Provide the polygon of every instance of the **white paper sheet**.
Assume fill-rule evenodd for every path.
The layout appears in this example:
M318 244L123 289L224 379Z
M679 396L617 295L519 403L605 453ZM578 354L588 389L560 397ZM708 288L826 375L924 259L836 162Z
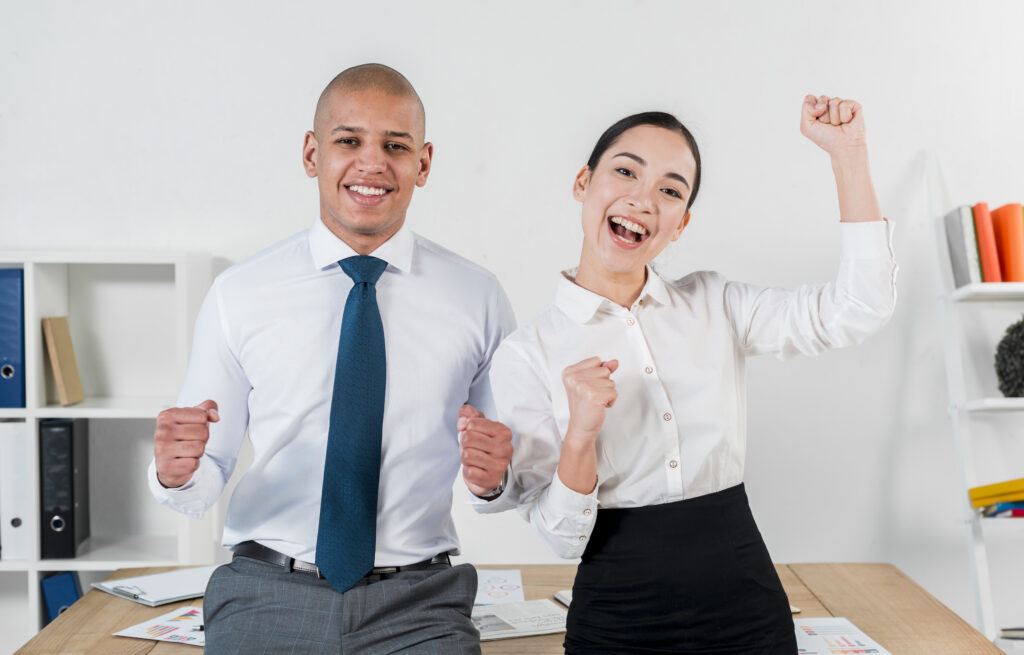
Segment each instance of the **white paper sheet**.
M474 607L472 618L481 635L481 641L561 632L565 631L566 611L547 599L542 599L515 603L507 603Z
M202 630L203 620L202 607L184 607L175 611L160 616L155 619L138 624L114 634L120 636L178 643L182 643L201 647L205 645L205 634Z
M830 618L802 618L794 620L799 655L891 655L890 651L883 648L848 620L840 616Z
M495 604L521 602L525 601L521 576L521 571L517 569L499 570L477 569L478 579L478 588L474 605L490 605Z

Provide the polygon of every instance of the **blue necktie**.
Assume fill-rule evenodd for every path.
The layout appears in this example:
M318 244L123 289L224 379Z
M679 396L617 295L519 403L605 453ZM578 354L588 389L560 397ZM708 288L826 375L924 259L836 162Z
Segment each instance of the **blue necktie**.
M339 265L355 282L346 301L340 335L332 400L316 551L316 564L337 592L345 592L370 571L374 564L378 491L386 378L384 333L376 298L375 284L387 266L385 261L369 256L353 256L340 261Z

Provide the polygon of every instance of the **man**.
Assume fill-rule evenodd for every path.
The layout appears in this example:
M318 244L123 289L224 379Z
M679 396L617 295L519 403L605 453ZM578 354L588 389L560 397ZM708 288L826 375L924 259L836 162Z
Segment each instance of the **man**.
M475 571L468 565L450 567L447 554L459 552L450 512L453 481L461 461L466 486L483 499L498 497L512 452L510 431L472 407L492 407L487 375L492 352L514 325L508 301L492 274L403 228L413 189L426 183L434 147L425 140L425 113L417 93L403 76L384 65L368 64L342 71L323 91L303 147L303 167L319 183L320 215L312 227L229 269L215 280L198 316L191 359L178 407L159 414L149 484L158 501L197 517L217 499L232 472L246 428L255 451L254 461L232 495L222 541L236 553L231 563L215 570L204 601L208 653L269 652L478 653L478 635L469 617L476 589Z

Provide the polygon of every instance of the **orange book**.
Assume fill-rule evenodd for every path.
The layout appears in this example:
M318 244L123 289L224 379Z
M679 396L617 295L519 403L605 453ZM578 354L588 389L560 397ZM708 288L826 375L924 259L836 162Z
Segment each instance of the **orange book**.
M1003 281L1010 282L1024 282L1024 207L1019 203L1011 203L991 211L994 230Z
M982 272L983 282L1002 282L1002 278L998 253L992 219L987 203L981 202L973 206L973 216Z

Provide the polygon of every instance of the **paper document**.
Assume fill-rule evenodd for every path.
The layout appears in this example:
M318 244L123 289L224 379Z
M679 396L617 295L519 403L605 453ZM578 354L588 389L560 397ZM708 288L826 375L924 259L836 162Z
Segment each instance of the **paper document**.
M160 573L92 583L93 587L120 597L150 606L156 606L186 599L204 596L206 586L217 565L181 569Z
M501 603L525 602L520 569L498 570L477 569L478 579L478 588L474 605L488 605Z
M474 624L480 632L481 641L555 633L565 631L567 613L548 599L474 607L472 616Z
M154 619L136 625L113 634L119 636L164 641L193 645L203 647L205 643L205 633L202 629L203 625L202 607L184 607Z
M799 655L891 655L890 651L883 648L845 618L832 617L830 618L808 618L794 619L795 628Z

